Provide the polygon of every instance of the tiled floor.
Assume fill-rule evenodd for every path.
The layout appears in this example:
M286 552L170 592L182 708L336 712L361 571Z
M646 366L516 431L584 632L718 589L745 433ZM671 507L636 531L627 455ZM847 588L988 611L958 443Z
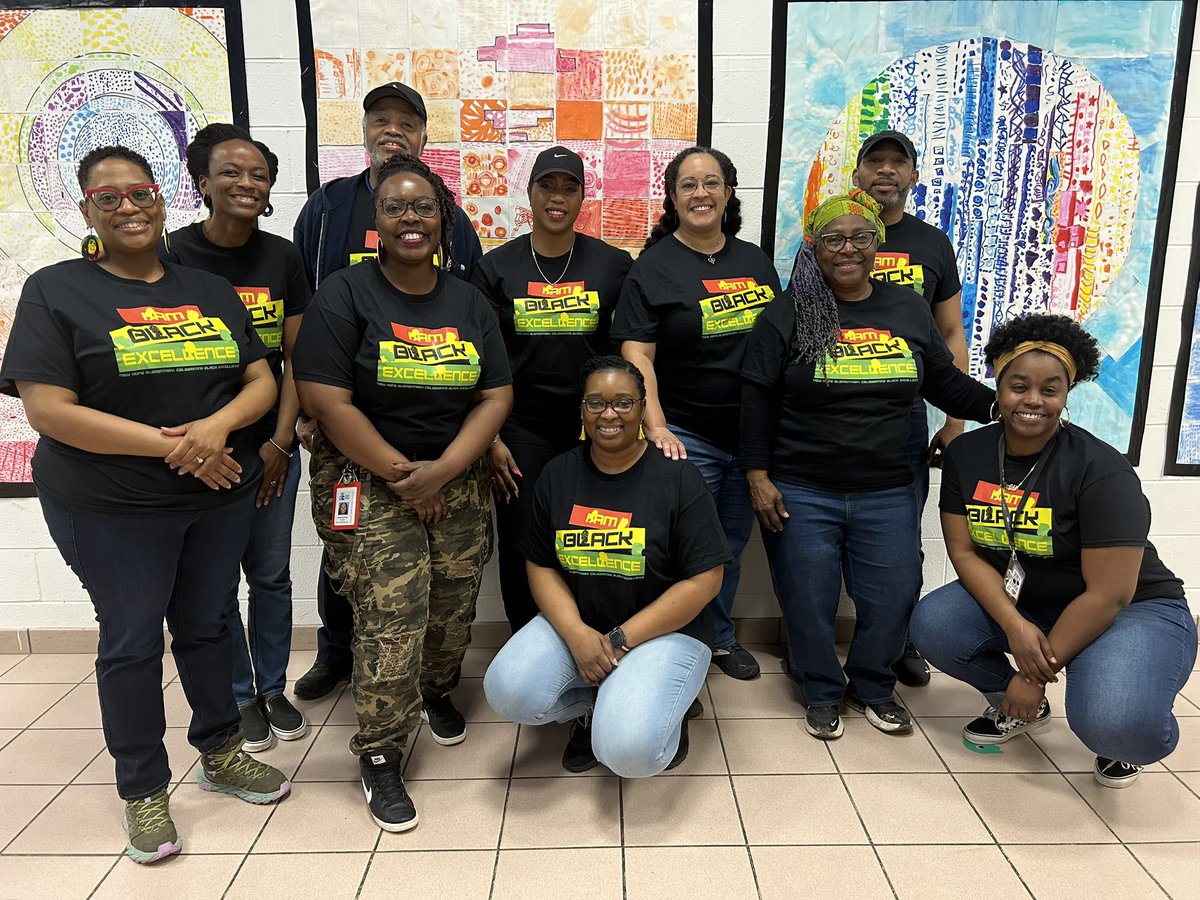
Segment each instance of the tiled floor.
M825 745L804 734L799 703L772 649L757 648L766 675L742 684L714 672L702 697L706 714L692 723L688 762L665 777L624 782L601 768L573 777L558 766L566 730L556 725L532 729L499 722L483 700L480 679L493 651L471 650L457 698L470 723L467 742L447 749L418 734L405 771L422 823L407 835L382 834L367 814L348 745L354 710L346 692L304 707L313 727L305 740L279 745L262 756L294 777L294 795L275 807L260 808L200 792L193 784L195 755L186 743L187 708L170 659L165 669L169 748L177 781L171 807L185 842L184 854L157 867L140 867L121 856L121 804L114 791L112 762L103 748L90 659L83 656L0 656L0 898L157 896L251 898L652 898L892 898L1200 898L1200 670L1177 705L1183 734L1179 750L1124 792L1100 788L1090 779L1091 757L1060 719L1035 739L1022 737L989 754L972 753L961 742L962 719L981 711L974 692L935 672L930 688L900 691L918 720L912 736L885 736L851 715L843 739ZM312 652L294 654L292 675L305 671Z

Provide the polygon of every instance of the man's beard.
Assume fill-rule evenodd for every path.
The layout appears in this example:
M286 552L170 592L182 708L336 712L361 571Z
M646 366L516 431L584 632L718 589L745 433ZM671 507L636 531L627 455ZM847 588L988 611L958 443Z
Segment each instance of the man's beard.
M866 192L874 199L885 209L904 208L912 188L901 191L896 191L889 197L885 198L881 198L872 191Z

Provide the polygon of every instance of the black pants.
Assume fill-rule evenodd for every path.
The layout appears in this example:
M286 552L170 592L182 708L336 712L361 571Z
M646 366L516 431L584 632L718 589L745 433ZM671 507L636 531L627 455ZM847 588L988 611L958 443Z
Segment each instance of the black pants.
M241 726L232 688L232 654L228 628L229 584L238 578L238 567L248 541L254 505L254 490L248 489L235 501L206 511L144 511L98 512L74 509L42 494L40 500L49 530L61 554L90 595L100 627L96 669L102 720L107 748L116 762L117 793L127 801L150 796L170 784L171 773L164 744L165 718L162 687L163 621L165 617L182 687L193 711L187 739L201 753L210 752L225 743Z

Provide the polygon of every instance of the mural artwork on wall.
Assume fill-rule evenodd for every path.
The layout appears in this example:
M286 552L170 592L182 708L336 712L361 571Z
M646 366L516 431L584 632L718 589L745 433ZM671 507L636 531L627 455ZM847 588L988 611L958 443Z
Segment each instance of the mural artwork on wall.
M1200 476L1200 320L1196 316L1200 289L1200 193L1198 193L1192 235L1192 250L1185 292L1180 345L1171 400L1167 437L1167 451L1164 473L1170 475Z
M167 228L177 228L194 221L201 203L183 164L185 146L198 129L212 121L247 121L240 4L227 2L195 7L148 3L138 5L84 2L65 10L61 4L0 4L0 202L0 354L1 358L23 282L36 269L78 254L85 227L77 206L81 196L75 173L78 160L94 147L122 143L142 153L152 165L167 206ZM32 494L29 463L36 440L17 399L0 396L0 495Z
M397 79L420 91L428 109L428 143L422 157L445 180L473 222L486 250L530 229L527 188L532 161L541 150L558 143L577 151L586 162L586 197L576 229L632 250L639 249L661 209L661 180L666 165L677 151L707 137L711 121L711 0L470 0L412 5L381 0L300 0L301 58L315 60L306 82L310 134L309 187L363 170L368 164L362 145L362 99L370 88Z
M861 141L880 129L908 133L918 150L920 181L910 197L908 211L946 231L955 247L963 289L963 315L973 377L986 378L983 350L994 326L1022 312L1047 311L1074 316L1098 339L1104 355L1099 378L1072 391L1071 418L1136 460L1140 447L1176 163L1168 148L1178 144L1195 12L1195 0L1136 0L1099 4L1054 0L999 2L804 3L776 0L772 127L766 196L763 241L785 280L802 236L802 215L826 197L848 189Z

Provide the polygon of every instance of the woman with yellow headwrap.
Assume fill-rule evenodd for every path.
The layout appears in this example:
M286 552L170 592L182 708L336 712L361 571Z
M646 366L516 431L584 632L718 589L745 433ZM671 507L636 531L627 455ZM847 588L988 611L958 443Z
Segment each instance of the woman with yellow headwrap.
M1172 753L1180 736L1172 707L1196 660L1197 635L1180 580L1162 563L1147 537L1151 512L1134 470L1118 451L1068 420L1068 391L1097 374L1100 359L1095 340L1067 316L1029 315L997 328L983 351L997 378L996 425L966 434L949 446L944 464L940 505L947 550L959 579L929 594L917 607L911 626L912 640L940 670L978 689L988 699L988 710L965 726L963 738L971 744L994 745L1051 724L1045 686L1065 670L1069 674L1064 708L1069 726L1095 755L1093 778L1104 787L1126 787L1145 766Z
M885 233L877 202L861 190L826 200L805 219L805 242L797 256L788 291L770 304L755 324L745 356L741 427L741 456L788 633L788 664L807 704L806 728L815 738L832 739L842 735L841 703L863 711L873 726L888 733L911 730L910 715L893 697L896 678L890 666L903 649L905 629L921 579L916 511L911 492L913 472L906 454L910 407L918 393L954 417L985 421L995 393L958 371L925 302L908 288L871 279L876 249ZM857 627L844 668L835 654L834 625L843 577L857 610Z

